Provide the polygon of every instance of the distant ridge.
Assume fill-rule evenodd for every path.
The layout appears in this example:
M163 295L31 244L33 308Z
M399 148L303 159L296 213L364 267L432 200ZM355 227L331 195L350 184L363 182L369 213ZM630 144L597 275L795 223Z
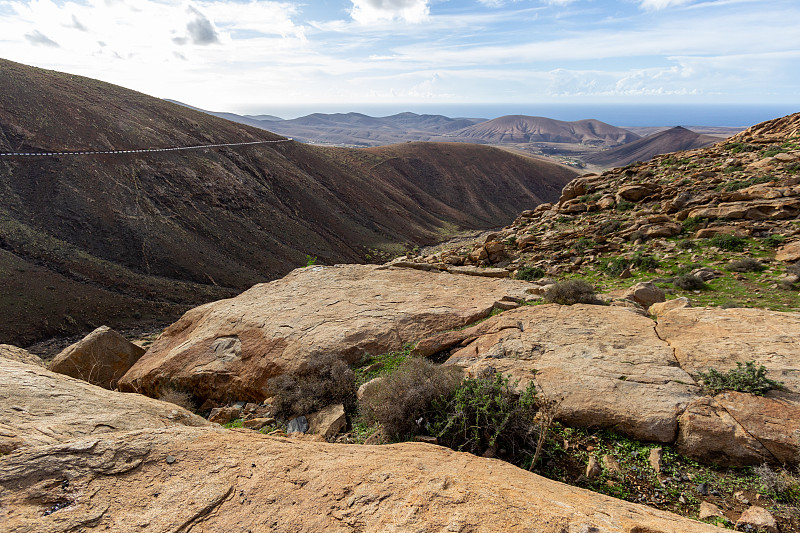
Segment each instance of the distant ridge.
M668 130L645 137L629 143L594 154L587 155L583 159L588 164L610 168L624 166L636 161L641 161L645 162L660 154L706 147L718 142L720 138L708 135L702 135L682 127L678 126Z
M228 297L257 283L280 277L315 256L323 264L374 261L410 246L432 244L458 232L493 228L507 223L519 212L556 199L575 171L487 146L443 143L411 144L374 151L311 146L286 139L268 131L233 122L100 81L0 60L0 152L91 154L0 158L0 324L0 342L25 346L41 338L85 332L104 323L114 328L176 318L190 305ZM202 147L185 151L173 147Z
M612 146L631 142L641 137L627 130L610 125L595 119L588 119L570 122L541 117L518 115L508 115L467 127L451 134L461 140L493 144L545 142L590 144Z

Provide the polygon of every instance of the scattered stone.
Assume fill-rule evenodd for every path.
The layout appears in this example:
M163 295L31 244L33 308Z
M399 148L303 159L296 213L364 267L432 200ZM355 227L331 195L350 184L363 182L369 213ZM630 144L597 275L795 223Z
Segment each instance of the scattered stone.
M310 415L308 419L309 432L313 434L319 434L325 439L330 439L344 429L347 423L344 406L341 404L330 405Z
M603 466L607 471L616 476L622 476L622 469L620 464L617 459L610 455L607 454L602 457L602 462Z
M775 259L779 261L788 262L793 263L800 260L800 240L785 244L776 251Z
M699 483L695 488L695 492L703 496L707 496L709 492L708 485L705 483Z
M778 533L778 529L776 521L772 514L762 507L756 506L751 506L744 512L736 523L736 529L740 530L748 526L758 531L765 531L771 533Z
M674 309L680 309L690 307L692 307L688 298L684 297L680 297L674 299L652 304L648 310L649 314L658 317Z
M602 472L602 468L600 464L597 460L595 456L591 455L589 459L585 473L586 477L592 479L598 477Z
M266 426L272 425L276 423L276 419L272 417L268 417L264 418L255 418L243 421L243 427L257 431L260 430Z
M701 501L699 511L698 518L701 520L705 520L711 518L724 517L723 513L719 507L712 503L704 501Z
M366 389L382 380L384 378L379 376L366 382L359 386L356 393L357 399L360 400L365 393Z
M229 423L233 420L238 419L241 415L241 409L236 407L224 407L222 408L215 408L211 410L208 418L209 422L216 423L222 425Z
M628 289L624 295L624 298L635 302L647 309L654 304L665 301L665 294L663 290L657 287L651 282L641 282Z
M165 460L167 464L173 464L176 462L176 458L174 456L168 455Z
M79 341L62 351L49 365L50 370L76 378L109 389L116 388L118 381L141 357L145 353L144 349L132 343L113 330L106 326L101 326Z
M289 421L287 428L286 433L290 435L294 433L306 433L309 429L309 425L307 420L305 416L299 416Z
M663 449L659 447L655 448L651 448L649 453L648 460L650 465L656 473L661 473L663 468Z

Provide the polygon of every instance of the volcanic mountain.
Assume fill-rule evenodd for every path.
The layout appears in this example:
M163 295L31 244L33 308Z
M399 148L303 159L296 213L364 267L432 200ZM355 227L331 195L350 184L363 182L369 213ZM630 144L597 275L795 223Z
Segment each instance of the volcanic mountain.
M409 112L383 117L375 117L353 112L331 114L317 113L289 120L266 120L250 116L240 116L227 113L210 113L214 115L262 128L306 142L322 144L367 146L375 146L412 141L428 141L483 121L486 119L452 118L441 115L418 114Z
M306 255L318 257L321 263L359 262L418 244L433 243L457 231L495 227L508 223L517 212L557 198L560 190L574 175L573 171L488 147L459 144L417 144L362 150L318 148L287 140L266 131L222 119L103 82L0 60L0 152L65 152L131 150L283 140L267 144L159 152L36 156L0 156L0 272L4 273L0 299L0 341L25 345L43 337L80 332L103 323L116 327L148 320L173 319L189 305L235 294L253 284L272 279L306 263Z
M607 168L612 167L624 166L635 161L648 161L657 155L679 151L706 147L718 142L720 138L709 135L702 135L685 128L678 126L662 132L651 135L623 145L583 157L584 161L589 164Z
M452 136L457 137L461 140L468 140L490 144L544 142L590 144L612 146L626 143L639 139L638 135L623 129L592 119L568 122L548 118L519 115L509 115L473 125L453 133Z

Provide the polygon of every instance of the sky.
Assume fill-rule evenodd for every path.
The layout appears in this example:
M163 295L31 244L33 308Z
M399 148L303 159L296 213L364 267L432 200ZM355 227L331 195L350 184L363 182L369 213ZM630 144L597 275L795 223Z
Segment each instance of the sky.
M333 105L430 104L522 104L531 102L557 104L796 104L800 111L800 8L798 0L485 0L308 0L304 2L240 0L173 1L169 0L0 0L0 57L30 65L97 78L158 97L175 99L205 109L255 114L283 106L325 107Z

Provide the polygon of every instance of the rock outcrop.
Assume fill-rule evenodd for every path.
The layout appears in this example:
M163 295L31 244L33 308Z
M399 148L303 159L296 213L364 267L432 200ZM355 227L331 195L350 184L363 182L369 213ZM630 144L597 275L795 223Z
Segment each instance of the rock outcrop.
M139 359L146 352L143 348L134 344L115 331L106 326L101 326L76 343L68 347L56 356L49 366L52 371L70 376L109 389L116 388L118 381Z
M550 399L561 399L558 418L576 426L613 428L639 439L669 443L676 442L682 453L710 463L736 465L797 462L800 451L800 398L797 383L800 337L800 314L751 309L677 308L658 313L658 322L627 308L586 305L527 306L506 312L465 330L440 333L418 343L416 355L450 354L447 364L461 365L472 375L482 375L488 368L514 377L522 388L535 377L538 386ZM782 389L768 392L765 397L729 391L707 397L694 377L712 368L725 372L740 362L754 360L765 363L771 377L785 382Z
M0 358L4 358L23 363L44 367L45 365L44 361L39 357L24 349L12 345L4 344L0 344Z
M349 532L354 531L535 531L541 533L596 531L606 533L694 533L718 531L713 526L552 481L495 459L486 459L427 444L411 443L382 446L347 446L265 436L249 432L187 427L143 430L83 438L64 443L21 450L0 458L0 518L7 533L109 530L118 532L245 531Z
M108 391L74 378L55 373L40 367L0 358L0 453L7 453L22 446L31 446L66 442L75 438L136 429L170 427L182 425L199 426L210 425L207 421L177 406L135 394L127 394Z
M529 306L507 312L484 323L487 329L494 323L516 325L478 338L454 353L446 363L465 366L470 374L479 375L488 367L519 380L522 388L534 377L542 391L552 399L562 398L559 418L567 423L587 427L614 427L632 436L648 441L671 442L677 437L679 415L699 394L699 388L690 375L679 367L669 346L655 334L653 321L624 308L589 305L562 306L553 305Z
M351 364L367 354L379 354L394 350L432 333L464 326L488 315L498 301L510 298L520 301L529 295L525 292L531 285L525 282L395 268L355 265L338 265L333 267L309 267L295 270L283 279L255 286L236 298L210 303L191 310L166 330L119 382L120 389L157 396L161 388L168 384L202 399L263 401L267 393L267 380L284 372L302 373L312 359L331 353Z

